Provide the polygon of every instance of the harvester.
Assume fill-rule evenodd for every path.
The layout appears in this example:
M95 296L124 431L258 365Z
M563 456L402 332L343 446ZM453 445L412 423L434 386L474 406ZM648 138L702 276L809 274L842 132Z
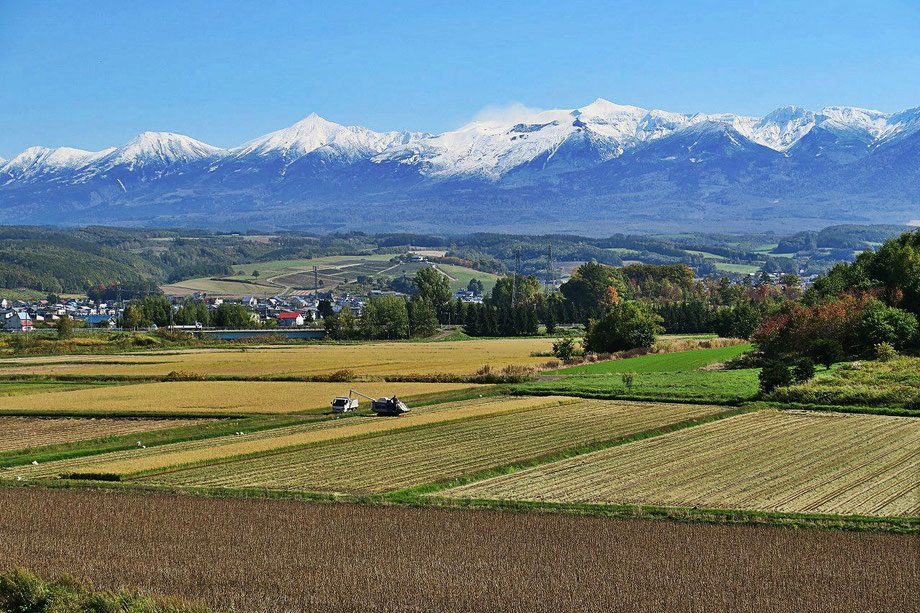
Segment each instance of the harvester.
M376 399L355 390L349 390L349 395L346 397L337 397L332 401L333 413L340 413L358 409L358 399L352 396L359 396L367 399L371 401L371 408L374 413L381 416L397 416L411 411L406 405L395 396L389 398L383 397Z

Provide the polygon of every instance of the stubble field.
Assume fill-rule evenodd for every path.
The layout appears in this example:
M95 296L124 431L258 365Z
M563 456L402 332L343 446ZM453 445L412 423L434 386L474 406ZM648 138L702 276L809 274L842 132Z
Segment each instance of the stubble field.
M307 423L203 440L192 440L143 449L132 449L44 463L36 466L19 466L8 469L5 474L0 468L0 476L15 474L24 478L52 478L65 474L85 472L124 475L142 471L165 469L185 464L219 460L241 455L272 453L285 449L351 437L383 434L395 430L478 416L523 411L577 401L570 398L487 397L487 398L417 407L408 414L395 418L368 416L353 416Z
M567 516L319 504L279 500L268 501L15 488L1 488L0 499L0 567L24 564L45 575L67 572L106 588L133 588L200 601L220 610L364 612L368 611L561 612L672 611L704 612L720 610L747 612L913 611L920 609L920 537L907 535L676 523Z
M852 515L917 516L920 512L920 421L914 418L824 413L761 411L727 419L455 488L439 495L458 497L539 500L572 503L614 503Z
M140 482L171 485L221 487L255 487L272 489L358 493L384 493L443 480L540 457L574 448L613 440L695 419L703 419L724 412L725 407L581 400L527 411L518 411L406 430L391 431L386 436L344 441L284 453L169 472L141 478Z
M207 423L209 420L173 419L122 419L88 418L45 418L0 416L0 452L99 438L109 437Z

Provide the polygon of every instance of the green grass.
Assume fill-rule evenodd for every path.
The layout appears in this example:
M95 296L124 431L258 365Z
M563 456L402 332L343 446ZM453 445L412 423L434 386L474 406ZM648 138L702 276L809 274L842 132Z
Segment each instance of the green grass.
M619 375L593 375L566 377L511 386L512 392L521 394L564 395L597 398L649 400L734 404L752 399L758 392L758 369L740 369L738 370L674 372L648 372L635 374L631 390Z
M478 279L482 281L485 292L490 292L496 283L499 277L493 274L479 271L461 266L442 264L435 264L439 269L448 274L455 279L450 281L451 288L454 290L466 288L471 279Z
M632 358L592 363L555 370L551 374L595 374L632 372L637 373L660 372L693 371L714 364L725 362L751 349L751 344L746 344L720 348L691 350L672 353L652 354Z
M902 357L888 362L866 361L840 365L828 371L819 370L815 378L805 383L775 390L767 399L772 401L824 405L892 407L904 407L911 402L920 404L920 358Z
M747 264L738 264L722 262L715 262L715 268L720 271L743 274L757 273L760 269L759 266Z

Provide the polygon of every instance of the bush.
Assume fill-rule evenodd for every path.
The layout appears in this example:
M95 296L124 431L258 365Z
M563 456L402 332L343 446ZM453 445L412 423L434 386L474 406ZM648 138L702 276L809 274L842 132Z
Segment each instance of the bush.
M66 574L55 580L46 581L21 568L14 568L0 575L0 610L4 613L83 613L92 612L171 613L203 613L208 610L203 607L165 598L145 595L138 592L121 592L95 591Z
M898 352L892 344L886 342L876 343L874 348L876 357L880 362L888 362L897 358L898 356Z
M760 389L761 393L766 394L771 392L779 387L784 387L790 385L792 381L792 376L787 365L779 360L772 360L765 363L759 375Z
M840 342L834 339L818 339L811 344L810 353L817 362L823 364L827 370L834 364L845 360L846 355Z
M656 335L664 330L661 326L662 318L658 315L651 312L636 302L620 302L609 309L602 317L590 321L582 344L587 352L613 352L636 348L651 348L656 340Z
M165 328L159 328L155 333L156 336L168 341L178 343L189 343L195 340L195 336L191 333L185 330Z
M888 306L877 300L868 302L859 324L859 336L864 344L864 352L876 344L885 343L891 345L893 349L902 350L911 348L918 333L918 320L913 314L898 308Z
M563 361L569 360L575 355L576 349L575 341L571 338L566 338L564 339L560 339L553 344L553 355L557 358Z
M803 383L813 378L815 374L815 368L814 363L809 357L803 357L796 361L795 365L792 372L792 377L796 383Z

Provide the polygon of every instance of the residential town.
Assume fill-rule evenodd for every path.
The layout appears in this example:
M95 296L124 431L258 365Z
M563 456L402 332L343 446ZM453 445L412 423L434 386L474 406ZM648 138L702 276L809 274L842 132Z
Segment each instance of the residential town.
M124 310L130 305L130 301L94 301L84 297L73 297L67 298L50 296L57 299L19 300L0 298L0 330L7 332L30 332L36 329L53 328L60 318L66 315L86 328L114 329L119 327ZM253 322L262 326L296 327L309 326L322 320L321 303L327 302L335 314L348 307L356 316L360 316L369 299L385 295L404 295L399 293L374 290L363 296L353 296L347 293L335 296L334 292L321 292L308 296L299 295L267 297L245 296L241 298L210 297L203 293L195 293L192 298L204 302L209 312L215 311L223 304L240 304L252 312ZM481 304L484 296L461 288L452 298L463 302ZM187 298L171 296L169 300L175 313ZM202 328L200 324L189 326L176 326Z

